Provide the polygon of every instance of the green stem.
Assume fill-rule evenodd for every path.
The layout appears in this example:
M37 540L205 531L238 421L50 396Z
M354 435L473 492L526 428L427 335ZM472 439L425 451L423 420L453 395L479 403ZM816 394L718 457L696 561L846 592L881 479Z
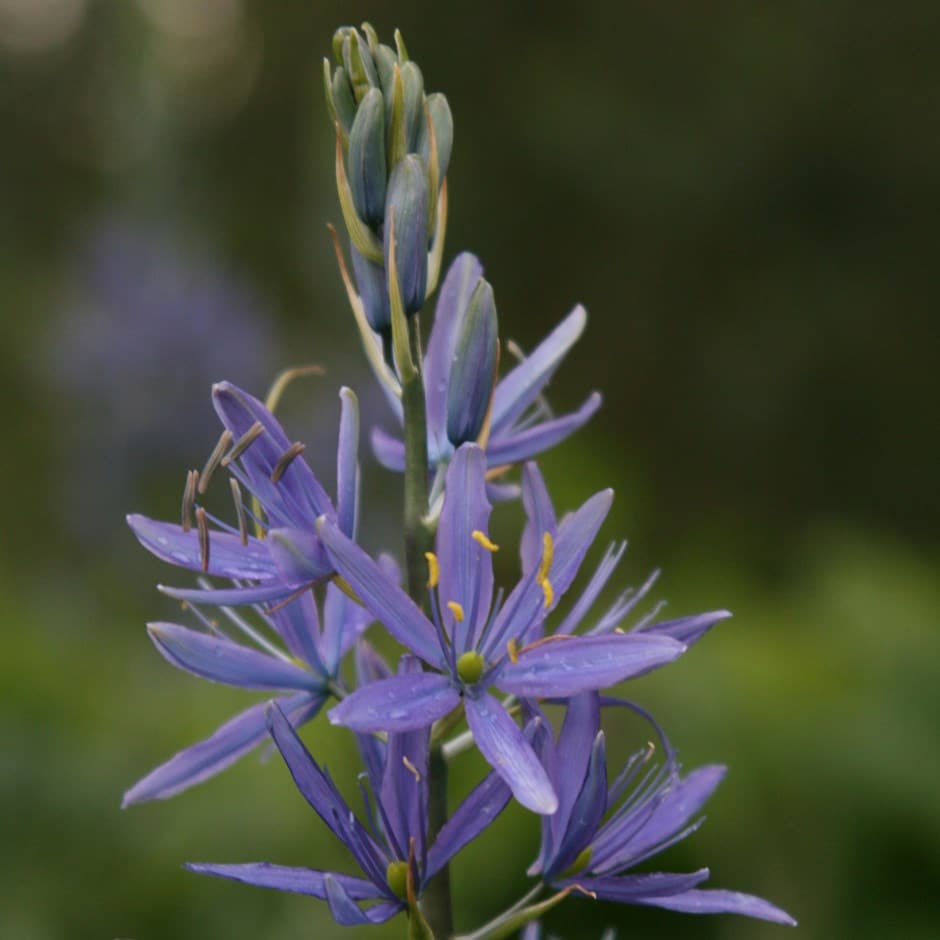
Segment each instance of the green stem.
M453 922L449 865L443 867L431 881L424 894L422 907L435 938L443 940L453 935ZM447 783L448 769L439 744L432 746L430 755L429 778L429 822L428 843L432 844L437 834L447 820Z

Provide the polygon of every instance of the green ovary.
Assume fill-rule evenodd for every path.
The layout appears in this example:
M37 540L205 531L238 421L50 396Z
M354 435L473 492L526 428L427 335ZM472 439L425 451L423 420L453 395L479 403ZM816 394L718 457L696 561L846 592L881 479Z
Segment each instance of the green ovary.
M457 660L456 667L459 678L466 684L472 684L478 682L484 671L485 663L481 654L475 651L469 651L462 654Z

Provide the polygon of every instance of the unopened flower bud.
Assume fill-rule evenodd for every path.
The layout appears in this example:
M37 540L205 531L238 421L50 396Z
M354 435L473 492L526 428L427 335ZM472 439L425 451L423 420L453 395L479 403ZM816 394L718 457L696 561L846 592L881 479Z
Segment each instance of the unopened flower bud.
M389 261L392 244L390 223L394 220L395 263L404 310L409 314L417 312L423 305L426 293L428 260L427 255L429 242L427 221L428 213L428 194L426 170L422 159L414 154L407 154L395 168L389 181L386 201L384 245L386 271L390 270Z
M452 151L454 128L452 114L446 98L443 94L435 93L426 97L428 111L433 127L438 156L438 178L442 183L446 176ZM431 140L427 120L420 121L416 150L424 159L430 165Z
M372 87L363 98L356 113L350 134L348 151L347 174L354 204L360 218L375 229L380 225L384 216L387 185L385 147L384 101L381 91Z
M464 443L476 441L484 424L493 392L497 362L498 338L497 314L491 285L481 277L470 296L455 348L447 399L447 436L455 449Z
M356 248L354 244L350 243L350 252L357 289L369 324L375 332L384 335L389 334L391 327L391 317L389 297L384 267L365 258Z

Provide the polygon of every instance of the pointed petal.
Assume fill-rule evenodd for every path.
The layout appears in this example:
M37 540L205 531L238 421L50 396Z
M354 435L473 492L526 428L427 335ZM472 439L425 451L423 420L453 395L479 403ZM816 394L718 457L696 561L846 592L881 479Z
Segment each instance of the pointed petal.
M468 723L478 748L485 759L506 782L519 802L538 814L551 814L557 810L558 800L546 773L521 731L499 702L488 692L476 698L465 697L465 706Z
M443 664L440 648L434 626L400 587L392 581L368 555L340 531L333 522L325 518L318 526L318 533L336 570L348 582L364 605L388 630L398 641L430 664L440 668Z
M387 901L366 909L361 909L357 904L340 879L333 873L325 873L324 884L327 900L333 917L340 926L348 926L383 923L404 908L404 903Z
M358 501L360 481L360 474L358 458L359 424L358 398L351 389L343 387L340 391L342 405L337 456L337 522L341 531L354 540L356 536Z
M325 677L329 675L322 661L318 647L320 631L319 614L312 591L306 591L284 604L279 605L268 614L269 619L293 656L309 664L315 672Z
M505 808L512 795L508 784L494 771L488 775L466 798L451 815L439 831L428 853L426 877L430 878L463 848L479 835Z
M731 612L724 610L719 610L651 624L640 627L632 632L640 634L669 636L689 646L696 642L717 623L732 616Z
M233 606L263 603L280 600L293 593L293 589L285 584L281 579L275 578L255 585L227 588L210 589L196 588L181 588L158 584L157 589L168 597L196 605L206 604L224 606Z
M373 682L356 690L328 712L329 722L363 732L398 732L418 730L426 727L452 710L459 704L460 696L449 677L434 673L425 673L420 675L396 676Z
M580 336L586 326L587 314L583 307L578 304L528 357L505 376L497 385L491 419L494 434L509 425L532 403L549 380L565 355Z
M380 465L395 472L403 472L405 467L405 448L403 442L375 426L371 433L371 441L374 454Z
M559 845L564 836L575 802L587 776L596 737L600 729L600 711L599 698L596 692L587 692L571 698L566 711L563 725L559 735L556 750L561 766L556 773L549 773L555 785L559 800L559 811L550 818L554 845Z
M465 252L457 256L451 264L440 289L425 359L425 386L429 443L435 451L440 451L446 443L446 403L454 352L463 317L476 284L483 273L482 265L474 255Z
M312 523L320 514L335 516L335 510L325 491L302 456L294 459L282 474L277 484L271 482L271 476L282 454L292 445L279 422L262 403L246 392L226 381L213 385L213 403L220 420L237 441L256 421L261 423L265 432L250 445L240 458L252 490L275 526L294 525L306 520Z
M558 418L543 422L525 430L516 432L510 428L493 431L487 450L488 461L491 466L499 466L527 460L553 447L584 425L596 412L601 406L602 396L597 392L593 392L585 401L578 410Z
M447 470L444 502L438 528L437 545L440 574L438 593L442 607L452 601L459 603L464 611L464 619L454 624L452 638L458 655L472 647L477 625L487 617L492 598L493 580L492 554L473 537L473 531L487 533L491 507L485 493L485 458L482 450L474 444L465 444L457 450Z
M159 652L173 665L198 676L218 682L245 688L268 690L295 689L319 693L321 680L306 669L263 652L242 646L224 638L209 635L170 623L153 623L148 625L148 631Z
M367 876L377 885L384 885L385 873L382 852L355 817L329 777L314 760L277 704L272 701L267 710L268 728L301 794L329 828L350 850Z
M289 588L298 588L322 579L333 573L333 567L320 540L312 530L285 527L270 529L266 542L280 578Z
M543 548L543 534L548 531L554 539L557 531L557 522L555 512L542 475L534 461L525 464L522 471L522 498L526 516L526 521L520 547L523 573L527 573L539 566Z
M239 536L215 530L210 532L208 574L227 578L261 580L275 578L277 571L264 541L249 537L246 545L242 545ZM203 562L198 533L195 528L185 533L180 525L156 521L141 515L132 514L127 517L128 524L142 545L155 556L168 563L199 572L203 572Z
M322 900L326 899L325 877L329 875L342 885L348 896L361 901L384 896L377 887L367 880L347 875L304 868L283 866L262 862L237 864L189 863L184 866L189 871L224 878L245 884L316 897Z
M675 659L686 649L683 645L665 637L642 637L630 634L609 636L549 638L520 652L516 663L506 662L493 681L502 690L519 696L566 698L582 692L603 688L650 671Z
M662 844L681 831L700 811L724 777L727 768L719 765L710 765L697 769L685 777L678 780L661 793L652 813L639 830L629 815L615 824L606 826L601 838L596 841L594 867L599 873L615 871L636 863L651 854Z
M323 627L321 646L324 662L330 674L335 674L343 657L373 621L371 613L356 603L331 582L327 586L324 604Z
M795 927L798 923L786 912L772 904L758 897L737 892L713 889L693 889L683 893L659 897L635 898L632 903L643 904L686 913L697 914L732 913Z
M709 870L705 868L696 872L684 874L662 873L652 873L619 877L577 877L569 880L575 881L585 889L596 893L599 899L623 903L652 903L651 899L661 896L667 897L685 892L709 878Z
M208 738L179 752L172 758L149 773L126 792L122 802L122 808L149 800L169 798L217 774L254 748L267 734L265 716L266 702L251 706L224 724ZM322 706L324 698L303 693L281 700L281 706L293 724L301 714L306 714L307 706L317 702Z

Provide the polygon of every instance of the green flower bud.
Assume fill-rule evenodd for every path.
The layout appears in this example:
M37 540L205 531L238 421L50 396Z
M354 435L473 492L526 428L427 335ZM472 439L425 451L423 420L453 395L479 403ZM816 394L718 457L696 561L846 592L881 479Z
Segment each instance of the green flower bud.
M355 28L348 28L342 42L342 53L343 63L348 74L354 97L357 103L362 101L370 88L378 86L378 78L371 52Z
M386 173L384 103L382 93L376 88L371 88L361 102L351 129L348 151L347 175L356 211L365 222L375 229L380 225L384 216L387 184Z
M438 178L442 183L446 176L452 152L454 128L452 114L446 97L440 93L435 93L426 97L427 106L433 126L438 156ZM420 122L416 149L428 165L430 164L430 135L427 119Z
M454 353L447 398L447 436L455 449L464 443L476 441L483 427L489 408L495 383L498 348L498 330L496 309L492 288L486 280L480 277L470 297L462 322Z
M424 304L427 281L429 238L427 228L428 194L426 169L421 158L414 154L408 154L393 170L388 186L385 210L384 250L386 271L390 271L389 256L391 251L390 222L394 216L395 260L403 307L408 314L418 312Z
M408 152L415 152L419 125L423 122L424 100L425 102L423 75L415 62L409 61L400 66L404 88L404 109L405 141Z

